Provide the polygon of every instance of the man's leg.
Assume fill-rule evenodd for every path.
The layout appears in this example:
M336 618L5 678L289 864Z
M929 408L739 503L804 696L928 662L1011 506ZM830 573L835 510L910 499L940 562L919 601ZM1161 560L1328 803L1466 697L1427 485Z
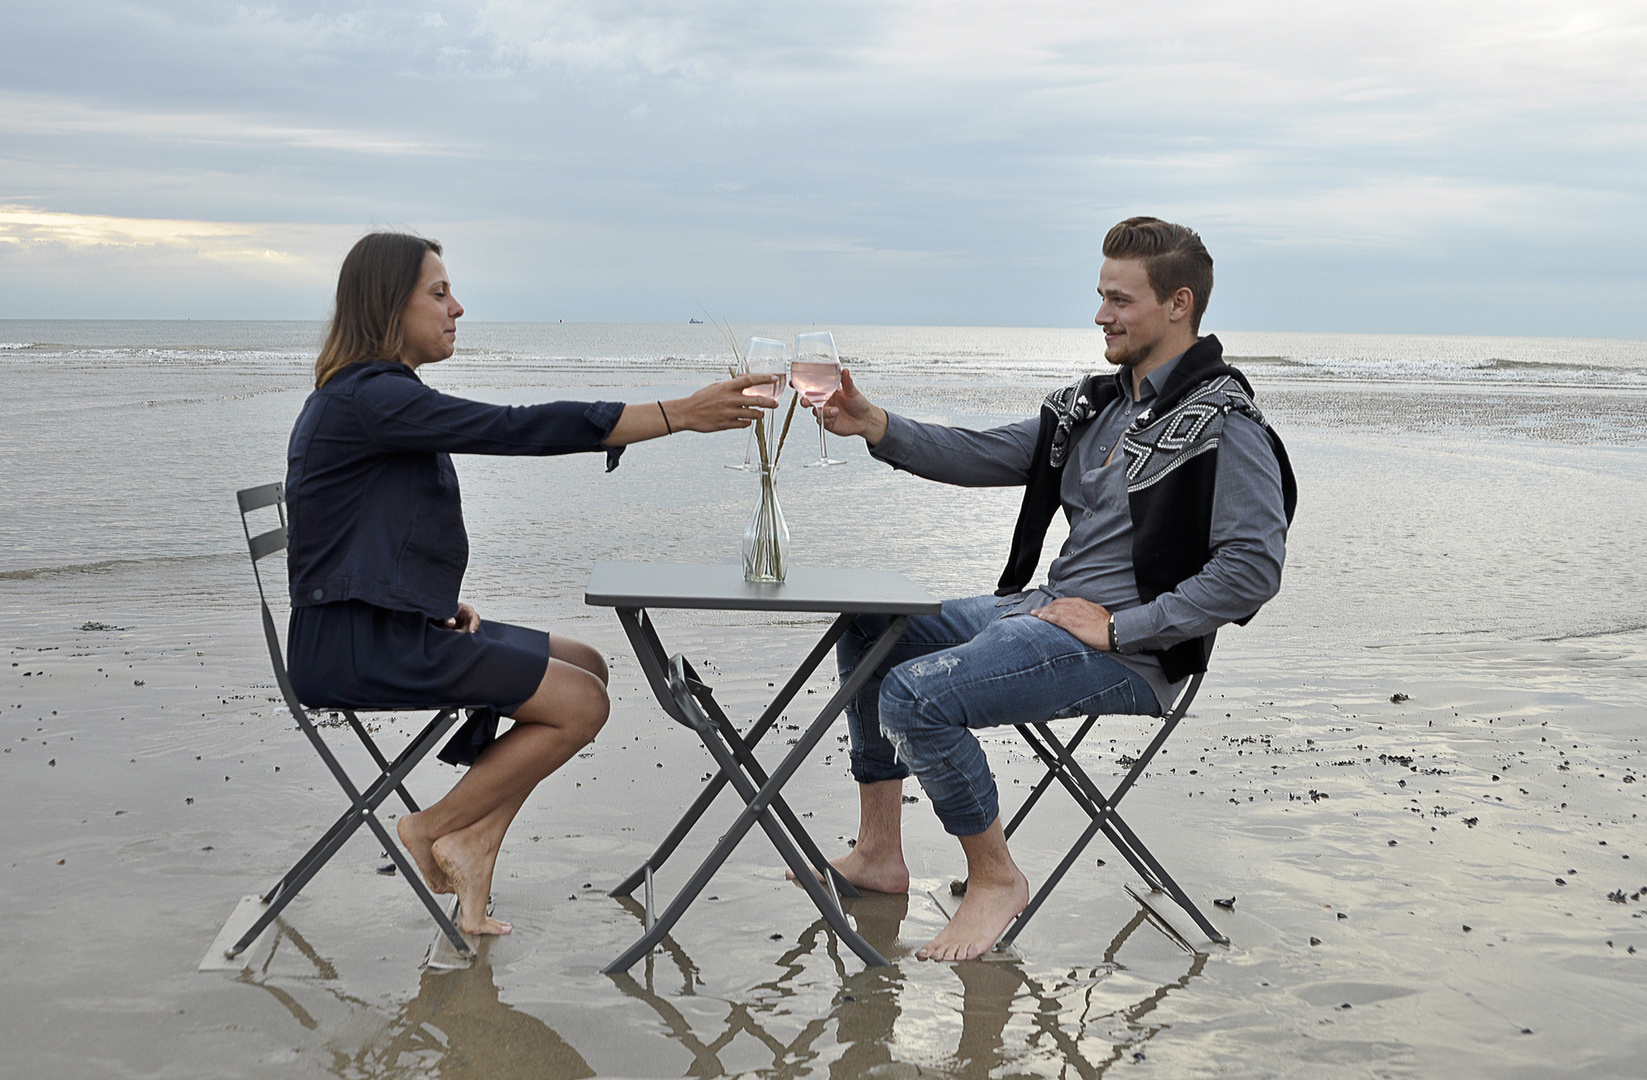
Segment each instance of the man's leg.
M994 595L946 601L939 615L914 617L905 633L847 708L852 775L860 787L860 826L854 850L830 863L856 886L882 892L907 892L909 876L901 845L902 780L910 773L880 729L878 700L883 679L897 664L972 640L980 630L1007 610ZM890 622L885 616L859 616L836 647L840 676L845 679Z
M971 729L1040 721L1053 717L1089 713L1150 713L1158 709L1147 683L1105 653L1085 646L1061 628L1028 615L991 621L971 641L898 666L883 680L879 720L899 759L916 775L948 832L959 839L968 862L968 891L949 926L916 955L924 959L967 959L988 950L1029 899L1028 883L1010 857L999 818L998 795L985 755Z

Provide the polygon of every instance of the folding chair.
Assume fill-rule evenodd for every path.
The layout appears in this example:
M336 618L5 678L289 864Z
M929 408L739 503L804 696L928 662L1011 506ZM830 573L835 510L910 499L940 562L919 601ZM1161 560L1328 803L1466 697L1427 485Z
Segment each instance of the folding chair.
M1090 818L1090 823L1034 897L1001 938L1000 945L1008 945L1016 938L1097 833L1102 831L1118 851L1142 877L1152 890L1168 894L1212 941L1227 946L1229 939L1215 928L1119 815L1118 805L1183 718L1202 684L1203 674L1195 674L1164 718L1162 726L1109 797L1104 795L1073 755L1099 718L1099 714L1088 715L1068 743L1061 742L1050 729L1050 721L1015 726L1048 770L1004 830L1008 840L1055 780L1063 786Z
M397 794L411 813L420 809L402 784L411 771L433 749L462 716L463 705L440 706L435 716L392 762L387 760L358 718L356 709L338 708L381 772L367 786L358 789L324 740L292 688L258 565L260 559L287 549L287 535L283 483L273 483L238 491L237 496L260 598L263 627L276 680L293 717L348 797L351 805L273 888L260 897L266 909L224 954L229 960L239 957L363 823L371 829L459 955L469 961L475 952L429 891L416 868L375 813L391 793ZM270 507L276 508L280 525L254 536L247 514ZM408 711L408 707L383 705L357 711Z

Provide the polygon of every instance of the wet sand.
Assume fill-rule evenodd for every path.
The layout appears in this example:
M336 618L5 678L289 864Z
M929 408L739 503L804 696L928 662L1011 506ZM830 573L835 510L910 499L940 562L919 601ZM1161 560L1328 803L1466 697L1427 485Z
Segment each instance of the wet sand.
M1233 944L1210 946L1169 903L1162 908L1205 954L1187 954L1125 893L1137 879L1100 839L1009 953L958 966L915 962L911 953L941 926L962 861L911 781L905 841L916 883L908 898L868 897L850 915L894 965L870 971L834 940L759 834L746 841L659 953L616 980L598 970L640 932L640 908L605 896L653 847L713 768L705 751L651 702L612 613L580 603L588 565L600 558L711 559L730 549L750 493L710 471L737 454L729 438L667 464L638 454L603 482L592 467L461 464L477 550L468 591L483 613L548 627L594 643L612 660L614 713L605 733L530 800L505 845L493 901L515 928L466 972L419 970L435 929L373 839L359 834L304 891L244 973L196 973L195 965L240 896L269 886L342 809L342 795L274 700L243 555L14 575L0 581L0 788L13 824L0 850L5 1076L1088 1076L1144 1065L1169 1076L1638 1076L1647 1057L1647 758L1642 749L1647 651L1634 527L1647 500L1639 443L1601 452L1492 437L1450 441L1367 422L1309 425L1302 409L1285 430L1306 490L1282 596L1247 629L1226 631L1192 717L1125 805L1128 819L1200 902L1234 896L1233 911L1206 908ZM945 596L993 576L1017 500L1009 493L950 492L892 473L851 452L849 466L785 479L797 561L889 564ZM824 623L662 614L664 642L701 662L733 716L750 717ZM548 533L535 564L488 549L486 535L534 527L509 516L510 497L550 476L572 504L611 507L619 535ZM839 727L786 791L826 852L842 850L856 820ZM1014 850L1034 883L1043 879L1083 820L1054 792ZM1149 721L1120 719L1094 730L1082 759L1103 783L1148 739ZM986 736L1006 808L1014 808L1039 769L1008 737ZM734 814L729 795L659 877L666 898ZM438 798L457 771L431 761L412 778L419 799ZM884 512L870 538L840 508L848 494ZM347 763L366 766L346 729L327 731ZM829 690L825 671L790 713Z

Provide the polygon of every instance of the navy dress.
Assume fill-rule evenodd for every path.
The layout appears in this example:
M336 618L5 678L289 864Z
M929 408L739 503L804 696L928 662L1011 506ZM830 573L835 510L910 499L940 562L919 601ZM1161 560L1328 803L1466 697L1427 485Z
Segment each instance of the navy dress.
M522 407L483 404L445 395L426 387L411 368L394 361L351 364L309 397L297 421L287 450L288 563L292 608L288 640L288 667L300 701L318 708L469 706L469 719L440 753L442 760L469 765L496 735L498 716L511 714L537 690L549 659L548 633L486 620L474 634L445 628L442 622L455 614L469 547L451 453L545 455L604 450L611 470L622 451L601 446L622 413L622 402L560 402Z

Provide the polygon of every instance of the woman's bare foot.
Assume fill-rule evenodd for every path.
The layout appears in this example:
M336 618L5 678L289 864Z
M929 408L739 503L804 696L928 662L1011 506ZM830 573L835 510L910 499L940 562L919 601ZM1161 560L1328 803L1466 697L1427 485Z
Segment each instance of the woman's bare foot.
M411 855L425 882L433 893L442 894L454 892L452 885L438 864L432 852L433 839L422 830L423 814L416 813L402 816L396 821L396 829L402 843Z
M895 859L883 858L874 858L863 852L861 844L845 855L829 862L848 881L858 888L884 893L899 894L909 892L909 873L900 852ZM786 871L787 880L796 880L793 871ZM814 870L814 876L821 878Z
M1009 881L987 883L969 879L966 893L956 913L944 930L916 953L918 959L946 961L972 959L991 949L1013 920L1027 905L1030 896L1027 880L1021 873L1015 873Z
M461 904L459 929L468 934L487 935L501 935L511 933L511 924L491 918L487 913L497 849L470 835L471 830L465 829L444 836L435 841L431 849L434 858L451 882Z

